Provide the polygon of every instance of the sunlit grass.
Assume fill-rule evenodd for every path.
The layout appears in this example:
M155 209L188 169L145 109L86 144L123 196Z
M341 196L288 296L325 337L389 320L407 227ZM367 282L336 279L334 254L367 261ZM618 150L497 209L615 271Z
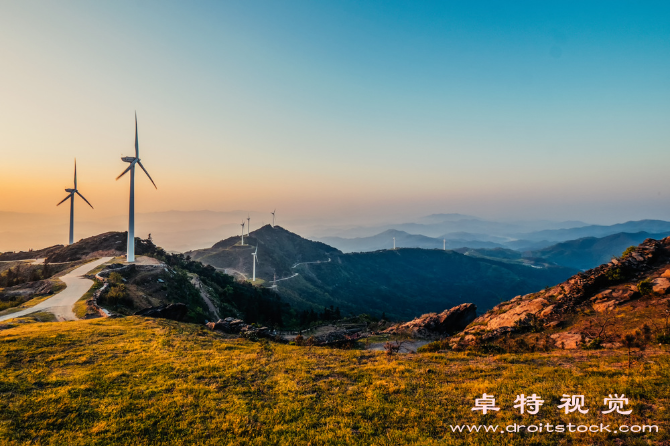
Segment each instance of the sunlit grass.
M162 320L132 317L58 323L27 324L0 332L0 443L25 444L37 439L37 444L252 444L256 445L351 444L554 444L571 440L576 444L608 444L621 437L625 444L642 444L642 439L667 440L670 397L669 358L665 351L650 352L643 367L627 373L624 351L566 352L482 356L463 353L402 355L389 359L384 353L359 350L338 350L258 343L223 337L195 325ZM564 423L585 424L658 424L660 434L566 434L562 436L537 434L451 434L450 424ZM629 416L600 414L602 399L610 393L626 393L635 412ZM522 416L512 407L516 394L539 394L547 401L538 416ZM591 410L586 415L562 414L556 407L563 393L584 394ZM470 411L475 399L485 392L497 396L501 412L483 417Z

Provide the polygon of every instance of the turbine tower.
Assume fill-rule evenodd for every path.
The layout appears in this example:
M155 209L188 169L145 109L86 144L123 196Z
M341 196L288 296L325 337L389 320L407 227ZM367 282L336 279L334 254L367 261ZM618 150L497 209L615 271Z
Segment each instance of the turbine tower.
M275 217L276 209L271 213L273 217L272 223L272 227L276 226L275 225Z
M443 250L447 251L446 250L446 239L443 239Z
M257 254L258 246L257 246L255 251L256 252L252 253L253 259L252 265L253 263L252 271L253 269L252 276L252 282L255 282L256 272L256 263L258 262L257 258Z
M397 249L396 248L396 240L394 236L393 238L393 250Z
M247 234L249 237L250 233L250 216L248 213L247 222Z
M245 245L244 244L244 238L243 240L244 236L244 227L245 225L244 220L241 224L242 228L242 231L241 246Z
M69 245L72 245L74 242L73 231L74 209L74 195L76 194L80 196L92 209L93 207L77 189L77 179L76 162L75 158L74 173L74 188L70 189L70 188L64 190L69 193L62 201L57 204L57 207L68 199L71 199L70 206L70 215L69 238Z
M127 169L122 172L116 179L117 180L130 171L130 189L129 212L128 240L127 243L127 262L135 262L134 218L134 195L135 173L135 165L137 164L143 170L154 186L157 190L157 187L147 171L142 164L139 157L137 118L135 113L136 128L135 143L135 157L122 157L121 160L130 164Z

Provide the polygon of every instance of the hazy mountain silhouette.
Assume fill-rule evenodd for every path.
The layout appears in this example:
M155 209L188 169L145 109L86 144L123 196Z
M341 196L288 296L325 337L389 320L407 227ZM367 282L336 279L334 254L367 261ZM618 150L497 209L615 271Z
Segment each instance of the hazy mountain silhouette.
M573 240L586 237L603 237L619 233L629 233L646 232L654 234L670 232L670 222L659 220L640 220L606 226L600 225L592 225L581 227L565 229L545 230L528 233L517 234L518 238L530 241L541 241L545 240L554 241L562 241Z
M389 249L393 247L393 237L396 237L396 248L405 248L443 249L443 238L428 237L423 235L410 234L404 231L390 229L379 234L369 237L362 237L350 239L338 237L324 237L319 240L337 248L344 252L366 252L384 249ZM456 233L453 238L447 238L446 243L446 249L454 249L466 246L476 248L484 247L489 248L500 247L504 245L488 241L475 239L471 240L455 237L466 237L469 233ZM478 234L472 234L476 239Z
M600 238L592 237L587 237L560 243L547 248L532 252L530 256L544 259L557 264L583 270L587 270L608 262L614 257L620 256L625 249L633 245L637 246L645 240L649 238L660 240L670 235L670 231L661 233L651 234L646 232L628 233L619 233Z

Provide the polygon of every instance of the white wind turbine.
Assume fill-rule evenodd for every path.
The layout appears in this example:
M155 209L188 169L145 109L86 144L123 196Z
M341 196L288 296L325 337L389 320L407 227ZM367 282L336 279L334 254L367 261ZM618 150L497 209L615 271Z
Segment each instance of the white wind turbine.
M446 239L443 239L443 250L446 250Z
M247 222L247 234L249 237L250 233L250 216L248 213Z
M396 240L394 236L393 238L393 250L397 249L396 248Z
M241 223L242 229L241 246L245 245L244 244L244 228L245 224L244 221Z
M130 190L129 213L128 242L127 240L127 262L135 262L134 218L134 194L135 172L135 165L137 164L143 170L154 186L157 190L157 187L147 171L142 164L139 157L137 118L135 113L136 128L135 143L135 157L121 157L122 161L130 163L129 167L120 174L116 179L117 180L130 171Z
M257 253L258 247L257 245L255 252L252 253L253 258L252 277L252 282L255 282L256 272L256 263L258 262L257 257Z
M74 242L73 231L74 207L74 195L76 194L80 196L92 209L93 207L83 195L78 191L77 186L77 179L76 162L75 158L74 177L74 188L70 189L70 188L64 190L69 193L62 201L57 204L57 207L64 202L69 199L71 200L70 205L70 215L69 238L69 243L71 246Z
M276 226L275 225L275 217L276 209L271 213L273 217L272 223L272 227Z

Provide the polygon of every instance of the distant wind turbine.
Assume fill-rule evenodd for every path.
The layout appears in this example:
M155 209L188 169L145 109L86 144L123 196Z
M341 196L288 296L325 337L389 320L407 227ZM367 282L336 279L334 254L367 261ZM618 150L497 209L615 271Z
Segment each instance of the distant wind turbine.
M446 239L443 239L443 250L446 250Z
M242 228L241 244L243 247L244 243L244 227L245 225L244 220L241 224Z
M276 226L275 225L275 217L276 209L271 213L273 217L272 223L272 227Z
M250 233L250 216L248 213L247 222L247 234L249 237Z
M142 164L139 157L138 134L137 117L135 113L136 128L135 143L135 157L121 157L122 161L130 163L129 167L120 174L116 179L117 180L130 171L130 189L129 212L129 222L127 248L127 262L135 262L135 256L134 223L134 195L135 173L135 165L137 164L143 170L154 186L157 190L157 187L147 171Z
M397 249L396 248L396 242L395 244L396 240L394 236L393 238L393 250Z
M253 264L252 271L253 269L252 276L252 282L255 282L256 272L256 263L258 262L257 257L258 246L256 246L256 249L254 253L252 253L253 259Z
M76 160L75 158L74 173L74 188L70 189L65 189L65 191L69 193L62 201L57 204L57 207L68 199L72 200L71 201L70 206L70 215L69 238L69 243L71 246L74 242L73 231L74 209L74 195L76 194L80 196L92 209L93 207L83 195L78 191L77 186L77 179Z

